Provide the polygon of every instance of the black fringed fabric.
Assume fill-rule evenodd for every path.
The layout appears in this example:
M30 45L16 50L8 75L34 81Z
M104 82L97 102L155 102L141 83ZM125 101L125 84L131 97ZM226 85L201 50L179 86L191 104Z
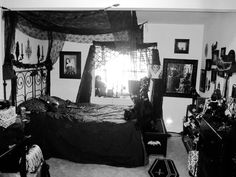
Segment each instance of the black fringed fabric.
M151 102L153 106L153 112L156 120L157 119L162 119L163 117L163 112L162 108L163 100L163 80L161 79L152 79L153 83L153 87L151 95Z
M81 80L80 84L79 89L76 100L76 103L90 103L90 99L92 90L92 71L94 64L95 46L91 44L88 55L84 69Z
M124 30L132 29L135 22L137 27L137 21L132 22L133 20L133 15L131 11L105 11L100 10L96 11L17 11L17 14L28 21L36 27L43 30L69 34L91 35L104 34L118 32Z
M17 21L17 17L16 13L7 11L5 11L3 15L3 16L5 20L5 55L3 67L3 79L6 80L14 78L15 76L13 68L12 61L14 58L13 54L12 56L11 53L12 49L15 42L15 29Z

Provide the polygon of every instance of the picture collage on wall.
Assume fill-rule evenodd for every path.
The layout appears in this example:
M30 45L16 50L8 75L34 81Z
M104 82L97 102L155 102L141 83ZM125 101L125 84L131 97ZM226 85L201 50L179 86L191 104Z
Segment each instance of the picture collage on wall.
M215 43L211 45L211 58L207 58L208 52L208 44L205 45L205 49L204 53L206 58L205 61L205 68L201 70L200 86L199 90L203 92L210 90L211 84L211 83L216 84L216 80L218 76L219 77L225 78L226 76L226 70L231 67L231 62L228 62L227 60L228 58L226 54L226 47L220 47L222 48L218 49L218 42L215 42Z

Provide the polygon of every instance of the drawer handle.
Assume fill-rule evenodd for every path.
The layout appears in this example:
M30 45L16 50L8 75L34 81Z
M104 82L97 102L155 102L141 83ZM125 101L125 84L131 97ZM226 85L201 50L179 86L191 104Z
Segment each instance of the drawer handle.
M160 145L161 147L161 142L159 141L148 141L147 145L148 144L149 145L156 146Z

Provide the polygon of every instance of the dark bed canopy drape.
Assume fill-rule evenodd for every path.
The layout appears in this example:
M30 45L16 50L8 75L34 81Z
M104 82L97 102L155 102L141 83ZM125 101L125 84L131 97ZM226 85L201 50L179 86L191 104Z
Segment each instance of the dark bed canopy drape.
M3 68L3 76L4 80L13 78L15 74L8 74L10 73L14 73L12 65L12 61L11 54L14 53L15 35L15 29L17 28L24 33L34 38L49 41L47 57L45 63L40 63L41 65L45 65L50 70L52 69L52 65L57 61L59 54L63 47L65 41L79 42L82 43L86 42L89 43L93 42L89 50L77 97L76 102L90 102L90 99L92 87L91 83L92 79L91 73L93 68L94 63L93 59L95 54L95 45L103 45L112 49L124 52L133 51L137 49L146 48L157 45L153 43L144 44L142 39L143 35L142 26L137 24L136 11L107 11L103 10L93 11L10 11L4 11L5 29L5 56ZM27 67L25 66L32 67L29 65L21 65L19 66ZM47 84L50 85L50 77ZM50 93L50 87L48 93Z
M99 40L114 41L120 40L133 41L137 38L133 36L142 36L140 27L137 23L136 11L107 11L103 10L93 11L11 11L4 11L3 17L5 22L5 56L3 68L3 80L12 78L12 67L12 63L10 55L14 53L15 35L15 29L17 28L26 34L34 38L50 41L48 51L50 52L47 58L53 64L57 61L59 52L63 47L65 41L80 42L82 41L90 43L95 39Z
M136 13L133 11L107 11L103 10L93 11L13 11L7 10L3 12L3 16L5 23L5 55L3 65L3 80L14 79L15 75L14 76L13 64L23 68L32 68L36 65L25 64L14 61L14 55L15 35L16 27L25 34L37 39L44 40L48 40L48 51L45 62L40 63L36 66L46 66L50 72L52 65L56 62L59 56L59 53L62 49L65 41L79 42L83 41L90 42L94 39L107 40L125 40L129 41L130 38L134 36L133 33L140 33L140 29L137 23ZM50 78L48 78L48 91L46 92L50 94ZM49 73L47 77L51 77Z

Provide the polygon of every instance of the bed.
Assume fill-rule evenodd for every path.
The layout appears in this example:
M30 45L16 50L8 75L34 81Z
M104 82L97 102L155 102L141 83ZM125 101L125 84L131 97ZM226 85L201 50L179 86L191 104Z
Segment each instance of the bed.
M31 112L26 117L30 119L30 123L27 124L27 132L32 135L33 142L41 147L45 159L53 157L60 158L80 163L92 163L123 167L136 167L146 165L148 162L146 153L140 129L136 126L136 122L133 120L128 121L124 119L124 110L128 108L127 106L109 105L100 105L87 103L81 104L75 104L68 100L64 100L58 97L52 96L45 96L45 91L47 86L44 81L46 72L38 71L41 68L37 68L38 70L30 72L39 73L34 75L29 74L33 82L37 81L40 84L32 83L32 86L28 88L28 85L24 85L25 82L20 82L19 76L17 79L17 85L16 90L15 103L17 107L17 111L20 115L21 107L25 107L27 112ZM19 73L24 75L24 70Z

